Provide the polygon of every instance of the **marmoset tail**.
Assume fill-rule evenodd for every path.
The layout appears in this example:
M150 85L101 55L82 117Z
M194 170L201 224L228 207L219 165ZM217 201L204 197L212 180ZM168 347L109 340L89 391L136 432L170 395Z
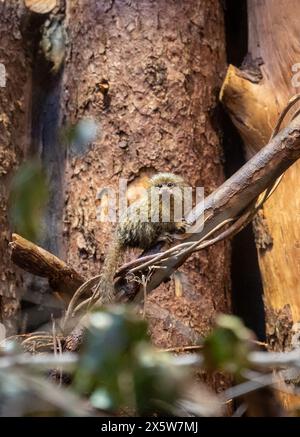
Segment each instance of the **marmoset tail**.
M124 218L121 217L116 229L115 236L112 245L107 254L104 264L100 283L101 303L109 302L113 299L114 291L114 276L126 248L133 247L144 249L151 247L157 241L166 237L170 238L172 234L185 231L186 224L183 218L176 220L175 207L177 198L181 204L181 212L183 215L184 189L187 185L181 177L170 173L159 173L151 178L149 187L143 196L129 207Z
M100 291L101 295L100 299L101 303L111 302L113 300L114 290L114 276L125 248L117 237L115 237L105 259L102 271L102 276L100 282Z

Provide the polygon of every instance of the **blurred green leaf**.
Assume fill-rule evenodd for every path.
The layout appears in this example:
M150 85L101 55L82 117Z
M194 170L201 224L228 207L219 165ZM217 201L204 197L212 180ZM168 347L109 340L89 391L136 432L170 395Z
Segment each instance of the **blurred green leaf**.
M216 370L227 371L233 374L238 374L243 368L247 366L248 360L248 355L251 349L252 344L250 340L253 338L252 332L244 326L240 319L234 316L228 315L220 315L216 321L216 327L205 340L203 349L203 353L205 360L205 366L212 371Z
M91 118L84 118L80 120L74 125L67 125L62 129L61 134L62 142L70 146L70 151L72 155L82 155L88 150L88 146L98 138L100 137L100 125L94 118L90 117Z
M26 238L33 241L37 239L41 226L41 217L48 198L48 189L45 176L40 165L37 161L33 160L27 162L20 166L12 180L10 192L10 199L9 203L10 207L10 217L14 231Z
M91 314L90 321L81 353L81 357L74 381L74 389L81 394L89 395L91 403L96 407L115 411L125 408L134 410L141 414L160 410L162 405L173 405L180 395L183 380L185 376L185 369L172 365L172 357L157 350L150 344L145 321L137 318L133 312L123 307L115 307L106 312L100 310Z
M164 405L174 406L176 402L182 395L188 375L185 368L173 365L173 358L171 354L159 352L149 344L144 343L137 346L135 350L135 367L133 373L137 411L141 414L150 414L160 409Z

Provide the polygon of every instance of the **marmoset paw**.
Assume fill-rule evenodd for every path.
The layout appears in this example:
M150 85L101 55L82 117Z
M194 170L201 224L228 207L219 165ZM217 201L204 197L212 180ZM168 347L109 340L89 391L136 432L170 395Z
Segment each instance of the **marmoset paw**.
M176 223L176 232L178 233L182 233L180 234L186 233L187 230L190 225L190 223L185 219L184 219L180 222Z
M178 240L182 239L178 235L171 233L167 233L167 232L163 234L158 238L158 241L168 242L166 243L171 244L173 243L177 240Z

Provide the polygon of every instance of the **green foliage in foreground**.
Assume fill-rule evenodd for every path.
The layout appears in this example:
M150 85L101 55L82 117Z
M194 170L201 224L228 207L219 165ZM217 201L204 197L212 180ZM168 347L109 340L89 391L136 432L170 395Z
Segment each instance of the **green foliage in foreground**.
M37 238L41 230L41 221L44 207L45 207L48 197L48 188L45 175L40 165L36 160L32 160L21 165L12 179L10 193L10 217L14 231L18 233L29 240L36 241Z
M114 306L105 310L101 309L90 313L85 320L85 333L83 343L79 354L41 354L31 355L25 352L15 343L8 341L0 343L0 415L71 415L75 416L82 415L114 414L137 415L154 414L210 416L220 415L224 411L228 399L259 389L260 385L251 381L254 372L264 384L266 380L263 372L258 374L263 368L270 372L270 358L274 359L275 365L282 367L285 362L300 368L300 353L296 350L286 354L273 355L266 352L253 352L254 347L253 334L234 316L222 315L217 318L215 329L204 339L201 352L176 355L158 350L151 343L147 333L147 324L126 306ZM231 376L239 385L217 395L195 380L195 370L213 373L219 371ZM274 383L272 369L266 385ZM262 405L267 401L262 397Z
M162 409L164 405L173 405L180 396L181 392L181 385L186 374L182 367L174 366L170 355L157 350L150 344L147 332L147 326L144 320L140 320L132 313L121 307L115 307L108 312L98 311L91 314L89 327L86 332L86 336L75 377L73 387L81 394L89 395L91 403L96 408L114 411L127 408L140 414L144 414Z

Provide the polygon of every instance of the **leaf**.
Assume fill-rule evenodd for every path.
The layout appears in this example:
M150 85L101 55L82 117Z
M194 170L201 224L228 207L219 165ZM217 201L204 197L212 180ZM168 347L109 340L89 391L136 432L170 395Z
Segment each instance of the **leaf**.
M216 327L212 332L205 340L203 349L203 353L205 360L205 364L209 370L220 370L227 371L234 374L239 373L243 368L247 366L248 360L248 355L251 348L251 343L250 341L253 337L252 332L247 328L243 324L239 318L231 315L220 315L216 321Z
M62 142L66 144L70 145L70 149L71 155L82 155L88 150L88 146L93 142L100 137L100 126L98 122L93 118L83 118L74 125L70 125L65 127L61 132Z
M147 326L144 320L138 319L133 312L124 307L117 306L106 311L102 310L94 312L90 317L89 325L81 352L81 357L73 384L76 391L82 394L89 394L92 405L99 408L117 411L123 408L128 408L136 411L141 414L162 410L162 406L173 405L179 399L186 376L185 369L173 364L171 355L160 352L151 345L147 333Z
M37 239L41 229L41 220L44 208L48 198L48 189L45 176L40 165L37 161L33 160L27 162L20 166L13 178L11 185L9 202L10 208L10 217L13 229L22 236L30 240L34 241Z

